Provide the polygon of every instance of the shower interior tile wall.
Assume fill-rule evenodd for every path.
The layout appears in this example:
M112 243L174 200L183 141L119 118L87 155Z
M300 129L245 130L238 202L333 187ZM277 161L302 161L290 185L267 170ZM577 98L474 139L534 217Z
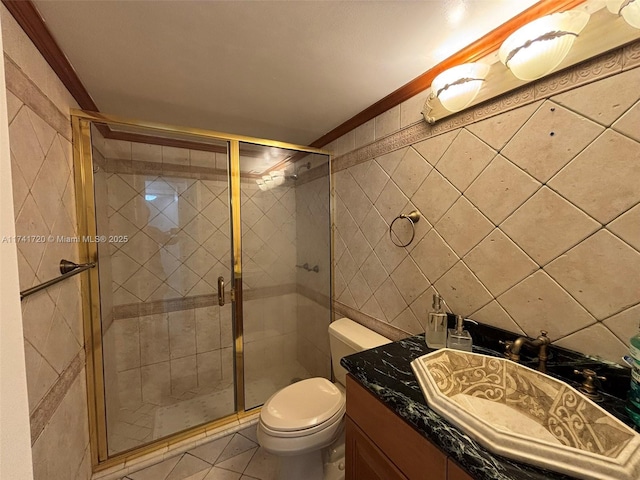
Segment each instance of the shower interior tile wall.
M335 296L338 305L343 304L410 333L421 333L434 292L442 294L450 311L535 338L543 328L555 344L617 362L626 351L628 339L637 332L640 298L637 280L640 276L640 191L637 180L640 176L640 90L640 68L633 68L604 79L419 142L340 170L340 157L335 163L333 176L336 194L335 239ZM388 226L397 215L418 209L424 216L416 226L416 238L408 248L398 248L389 241Z
M159 173L139 174L117 171L123 160L144 161L153 169L153 164L207 167L227 168L221 154L108 140L94 130L94 159L100 167L95 175L98 234L129 237L126 242L99 244L105 375L111 450L122 451L170 432L157 427L158 409L216 392L230 392L229 410L215 412L220 415L233 413L233 337L230 305L189 308L150 315L138 315L138 306L170 300L209 297L212 303L219 275L230 281L230 249L227 177L219 174L216 179L188 178L189 172L178 177ZM328 176L294 188L285 186L263 193L252 179L242 180L242 205L245 383L248 408L263 403L269 394L297 379L317 374L329 375L328 335L328 298L324 307L296 292L296 283L310 281L313 291L328 292L328 267L319 276L297 270L300 231L295 220L316 223L312 235L305 236L306 262L328 264ZM317 188L326 188L324 202L319 204ZM301 195L309 201L301 211L297 202ZM316 259L314 249L322 246L325 256ZM324 215L320 218L305 218L313 214ZM323 221L325 233L319 234Z
M22 290L61 275L57 266L62 258L79 261L77 244L56 241L58 236L72 237L76 236L76 215L69 108L78 108L71 96L5 7L0 5L5 73L8 114L11 167L16 234L22 236L37 236L31 241L17 241L19 281ZM22 314L34 476L36 480L63 478L71 480L88 480L91 475L88 418L86 396L84 344L81 304L80 277L75 277L24 299L22 303Z
M215 290L218 275L229 276L229 258L230 246L226 183L218 181L122 174L114 173L107 178L107 186L109 205L109 235L128 236L128 241L120 243L110 243L114 306L127 304L208 294Z
M298 360L312 376L321 376L330 379L331 369L328 329L331 318L331 300L328 296L331 280L330 262L331 242L331 232L327 225L327 221L330 217L330 183L328 175L297 186L296 192L298 264L308 263L311 267L318 265L320 270L316 273L298 269L296 282L299 287L319 295L319 298L313 299L298 294L297 313L297 354Z

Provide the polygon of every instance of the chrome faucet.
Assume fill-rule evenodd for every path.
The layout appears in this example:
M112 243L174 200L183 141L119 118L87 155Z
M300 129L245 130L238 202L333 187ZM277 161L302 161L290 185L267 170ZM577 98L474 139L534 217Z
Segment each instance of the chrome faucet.
M538 348L538 357L539 361L538 370L542 372L546 372L546 362L548 358L548 346L551 342L547 335L548 331L541 330L541 334L534 340L523 336L519 337L514 341L500 342L505 345L505 356L512 361L517 362L520 360L520 352L523 346L528 346L535 349Z

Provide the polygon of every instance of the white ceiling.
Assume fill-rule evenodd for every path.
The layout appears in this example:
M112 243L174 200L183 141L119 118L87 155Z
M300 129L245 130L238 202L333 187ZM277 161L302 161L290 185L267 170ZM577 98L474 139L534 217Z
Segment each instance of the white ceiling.
M531 0L319 1L213 1L166 0L162 1L102 0L65 1L39 0L33 1L101 112L307 145L536 2Z

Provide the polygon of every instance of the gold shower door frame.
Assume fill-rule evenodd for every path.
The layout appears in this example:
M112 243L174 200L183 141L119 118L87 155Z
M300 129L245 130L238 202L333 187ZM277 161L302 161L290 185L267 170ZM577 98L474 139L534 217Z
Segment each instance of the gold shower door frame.
M117 126L138 127L163 133L177 133L196 138L221 140L228 143L229 166L230 216L232 247L233 279L232 318L234 330L235 413L231 415L179 432L171 436L119 454L109 457L107 447L106 407L103 368L98 255L97 242L79 242L79 262L96 262L96 268L89 269L82 279L82 304L86 360L87 394L92 465L94 471L100 471L173 445L254 413L256 409L245 411L244 384L244 365L242 293L242 254L241 221L240 142L330 156L323 150L294 144L200 129L130 119L94 112L72 109L73 151L78 230L77 235L81 237L97 237L91 133L90 129L92 122Z

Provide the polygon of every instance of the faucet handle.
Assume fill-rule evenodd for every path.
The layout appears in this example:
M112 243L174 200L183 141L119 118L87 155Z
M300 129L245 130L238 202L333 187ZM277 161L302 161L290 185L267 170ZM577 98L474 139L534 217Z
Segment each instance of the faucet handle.
M512 347L514 342L509 340L510 341L506 341L500 340L499 343L500 345L504 345L505 347L505 351L504 353L505 357L510 357Z
M546 348L546 345L549 345L551 342L550 338L546 335L549 333L545 330L541 330L539 335L537 339L538 340L542 342L542 347Z
M577 375L581 375L587 380L595 381L597 378L597 380L606 381L606 377L598 375L596 374L598 373L593 370L584 368L586 369L580 370L575 369L574 372Z
M574 372L577 375L581 375L585 378L579 390L588 397L593 399L598 397L596 381L598 380L603 381L607 381L606 377L598 375L594 370L588 369L584 368L586 369L580 370L575 369Z

